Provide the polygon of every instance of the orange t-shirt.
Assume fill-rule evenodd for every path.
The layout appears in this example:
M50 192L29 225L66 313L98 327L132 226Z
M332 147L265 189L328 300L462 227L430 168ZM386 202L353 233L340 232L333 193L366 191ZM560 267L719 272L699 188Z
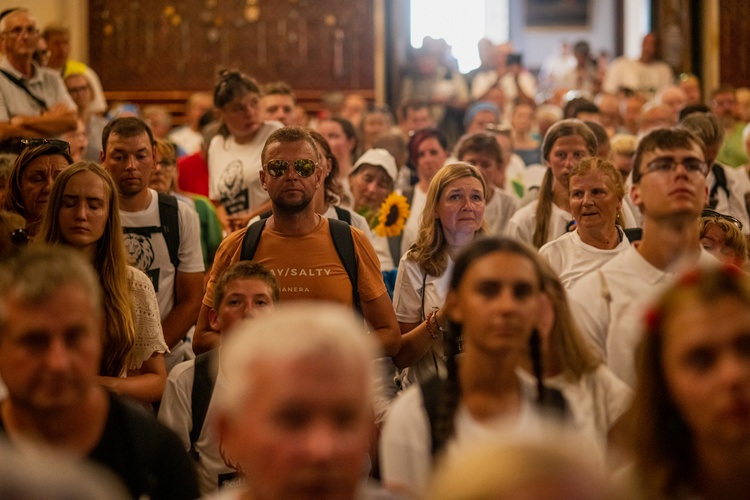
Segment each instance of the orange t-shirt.
M350 280L334 246L330 231L328 219L321 217L319 224L311 233L303 236L290 237L265 227L262 233L253 260L263 265L272 272L278 281L281 301L302 300L330 301L352 306L352 289ZM358 229L350 227L358 266L358 285L361 302L366 302L377 298L386 293L378 259L372 246L364 233ZM217 251L203 302L208 307L212 308L215 283L222 271L240 259L242 243L247 230L246 228L229 235L222 243Z

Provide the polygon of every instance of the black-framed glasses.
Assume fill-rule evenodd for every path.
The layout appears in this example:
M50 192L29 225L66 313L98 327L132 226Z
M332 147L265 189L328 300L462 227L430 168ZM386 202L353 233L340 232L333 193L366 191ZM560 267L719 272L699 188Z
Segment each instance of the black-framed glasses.
M25 246L29 241L30 237L26 229L22 228L17 228L10 233L10 238L13 245L17 247Z
M279 159L274 159L267 162L265 166L266 171L274 178L278 178L284 175L291 163L296 173L301 177L305 178L311 176L317 167L317 163L311 159L298 159L291 161Z
M701 217L720 219L724 220L736 226L740 231L743 229L743 225L741 221L736 218L732 216L727 214L723 214L714 210L708 209L704 209L701 214Z
M708 174L708 165L703 161L696 158L685 158L680 161L668 157L666 158L658 158L652 161L647 164L644 173L660 172L663 173L671 172L676 170L678 165L682 165L688 174L700 174L704 176Z
M70 154L70 144L66 141L57 139L35 138L28 138L26 139L22 139L20 143L24 145L24 148L31 148L46 145L56 146L63 151L68 154Z

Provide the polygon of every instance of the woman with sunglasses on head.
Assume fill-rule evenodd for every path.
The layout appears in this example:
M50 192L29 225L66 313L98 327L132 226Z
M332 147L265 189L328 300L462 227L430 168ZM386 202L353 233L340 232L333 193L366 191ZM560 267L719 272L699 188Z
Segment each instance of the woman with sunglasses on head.
M65 141L50 139L24 139L22 142L26 147L17 158L8 180L8 190L4 203L4 209L19 214L27 220L27 230L30 236L34 237L38 232L48 201L53 183L56 177L73 162L70 152L69 144Z
M417 181L410 191L404 192L410 206L410 211L401 238L401 255L405 254L418 237L422 211L425 205L427 192L433 178L444 165L449 156L447 138L440 130L433 128L417 130L411 137L408 146L409 155L407 161L407 167L417 174Z
M505 439L517 433L542 433L545 410L565 411L564 401L558 392L547 389L542 380L543 370L538 328L540 318L549 312L551 306L543 293L543 271L533 249L511 239L478 239L465 248L457 258L451 275L444 307L445 321L436 325L444 330L447 374L445 380L435 377L425 384L410 387L393 404L386 420L380 443L381 471L385 485L418 497L424 493L435 455L441 452L449 454L477 443ZM516 372L520 364L530 352L537 381L531 384Z
M745 194L750 191L750 181L742 169L729 168L715 161L724 142L725 130L716 116L711 113L692 113L683 118L679 124L680 128L686 129L698 136L705 144L706 163L709 167L709 172L706 179L709 191L709 195L706 207L724 214L728 214L740 221L744 229L742 229L744 234L750 234L750 219L748 219L748 209Z
M596 155L597 141L592 131L581 121L573 119L559 121L549 129L542 143L542 155L544 162L548 167L539 190L538 199L519 209L508 222L507 235L530 244L537 248L567 232L569 224L573 221L568 194L568 180L571 169L584 158Z
M750 499L750 277L733 266L720 266L695 270L684 275L660 296L646 316L644 335L637 352L637 382L629 424L631 451L635 460L630 498L657 499Z
M259 180L259 172L262 168L260 155L266 140L272 132L283 126L280 122L261 122L259 108L260 88L255 80L239 72L226 70L221 73L219 82L214 90L214 106L221 124L218 134L212 139L208 149L209 181L209 198L216 204L219 217L225 229L229 232L245 227L252 216L270 209L270 201Z
M129 396L145 404L160 400L166 379L166 371L163 354L167 349L162 332L156 296L150 280L145 274L129 265L122 237L117 189L109 173L96 163L79 162L66 169L55 181L40 233L41 240L49 244L67 245L76 248L87 256L99 275L102 288L106 323L100 372L100 382L115 393Z
M706 208L702 213L699 223L701 244L705 250L715 256L719 261L742 268L746 265L748 258L748 240L742 232L742 223L736 218Z

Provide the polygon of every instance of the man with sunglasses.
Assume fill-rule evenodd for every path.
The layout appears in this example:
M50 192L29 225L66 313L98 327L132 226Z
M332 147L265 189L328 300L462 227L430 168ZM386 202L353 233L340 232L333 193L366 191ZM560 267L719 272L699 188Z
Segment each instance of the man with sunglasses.
M55 72L39 66L32 61L40 37L35 18L27 9L17 7L0 18L0 47L5 54L0 63L0 139L12 137L53 137L76 128L75 104L66 89L59 74Z
M703 143L689 131L680 128L654 129L640 140L635 154L631 198L643 213L643 234L642 239L597 270L584 277L571 288L569 296L572 303L574 315L583 334L601 354L615 374L632 386L635 382L634 354L642 333L641 326L646 304L660 290L673 281L676 273L690 266L716 263L716 259L703 249L700 243L698 221L705 206L708 193L706 177L708 171Z
M263 166L260 176L261 185L269 194L273 213L260 228L260 235L251 257L272 271L279 283L281 301L309 300L335 302L356 307L355 296L359 296L359 309L380 343L385 355L394 356L400 347L400 335L395 315L380 272L379 261L366 235L357 229L345 227L350 231L356 265L356 289L337 246L340 242L334 242L331 225L339 223L317 215L311 202L316 191L324 180L324 175L314 141L308 132L299 127L286 127L271 134L265 143L261 156ZM214 305L213 298L216 279L225 268L243 258L243 241L257 230L252 226L230 234L221 244L215 258L198 320L193 346L197 353L218 346L219 336L209 325L208 312Z

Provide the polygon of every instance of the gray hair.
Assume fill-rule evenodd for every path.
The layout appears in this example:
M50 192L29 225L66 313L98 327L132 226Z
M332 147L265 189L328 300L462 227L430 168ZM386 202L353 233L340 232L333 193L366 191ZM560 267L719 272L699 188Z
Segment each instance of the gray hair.
M349 308L332 304L295 303L280 306L275 313L241 323L222 347L220 372L226 378L227 384L217 384L216 399L219 411L234 414L253 391L254 377L249 375L258 364L298 360L322 354L333 355L338 363L345 363L350 366L359 367L365 371L366 381L363 391L371 392L373 383L370 368L371 362L380 356L375 343L365 332L364 321Z
M82 286L90 297L92 308L98 316L102 314L102 305L100 285L92 266L75 250L60 246L53 247L42 245L33 245L26 248L5 263L0 269L0 300L0 325L0 329L4 328L8 320L4 304L9 297L27 304L38 304L47 299L63 286L72 284Z

